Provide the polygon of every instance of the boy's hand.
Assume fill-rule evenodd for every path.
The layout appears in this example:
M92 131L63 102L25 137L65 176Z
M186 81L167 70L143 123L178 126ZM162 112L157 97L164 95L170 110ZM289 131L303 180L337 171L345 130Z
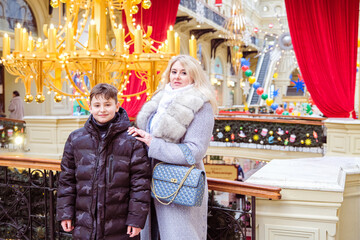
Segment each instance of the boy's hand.
M129 237L134 237L138 235L140 233L141 229L141 228L134 227L130 226L128 226L127 231L127 235L128 233Z
M63 220L62 222L61 220L61 225L63 229L65 232L69 232L73 230L74 228L72 225L72 221L70 220Z

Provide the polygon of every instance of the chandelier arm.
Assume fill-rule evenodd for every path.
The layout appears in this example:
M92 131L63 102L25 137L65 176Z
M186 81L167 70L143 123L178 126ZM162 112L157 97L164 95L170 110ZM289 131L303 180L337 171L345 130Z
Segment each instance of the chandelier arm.
M51 61L50 67L49 65L47 69L46 68L45 70L43 66L43 71L44 75L48 75L50 71L54 69L55 63L55 61Z
M83 103L83 99L76 99L77 102L83 109L88 110L89 110L89 107L87 103L86 107Z
M81 47L86 48L86 46L81 43L81 42L76 39L75 41L75 45L77 42L80 46L81 44Z
M121 98L128 97L132 97L140 95L145 93L149 90L148 89L147 87L145 90L132 94L125 94L127 95L121 94L120 96Z
M5 65L5 69L12 75L16 75L15 76L20 74L18 70L13 67Z
M132 16L131 18L130 13L132 1L126 1L126 5L124 6L123 7L123 12L125 13L127 26L129 31L130 34L131 32L131 35L130 35L133 40L134 38L135 28L133 24L132 23Z
M115 17L114 10L114 9L110 0L108 4L110 7L109 6L110 17L110 21L111 27L114 33L116 32L115 21L116 15Z
M58 93L60 93L62 95L70 97L76 97L76 95L67 93L59 89L54 85L53 81L47 81L46 84L48 84L48 89L50 85L51 89L51 90L55 91L54 90ZM54 81L54 79L51 75L50 78L52 78Z
M89 8L87 8L85 12L85 16L82 21L82 23L80 25L81 27L79 31L76 31L76 34L75 43L78 43L83 46L84 49L85 47L79 40L85 29L86 23L85 19L87 19L87 21L91 21L89 19L90 9L89 11L90 7ZM78 16L79 12L80 7L76 5L76 15L74 12L73 16ZM88 3L89 4L91 4L89 0ZM74 22L76 18L74 17L74 21L73 19ZM89 23L90 25L90 22ZM76 25L77 27L77 24Z
M123 74L119 82L119 85L121 85L121 89L119 89L119 92L121 93L125 90L127 83L128 85L127 78L129 77L127 77L129 73L129 70L124 70Z

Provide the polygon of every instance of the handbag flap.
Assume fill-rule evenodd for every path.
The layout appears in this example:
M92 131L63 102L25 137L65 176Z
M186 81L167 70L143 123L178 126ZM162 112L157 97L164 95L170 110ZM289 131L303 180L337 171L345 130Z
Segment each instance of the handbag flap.
M175 165L163 163L162 163L160 164L159 164L155 167L153 172L153 176L152 176L154 180L158 180L180 184L180 183L185 176L189 169L189 167ZM184 186L195 187L197 187L199 183L201 177L205 176L205 172L201 170L194 168L188 176L184 183Z

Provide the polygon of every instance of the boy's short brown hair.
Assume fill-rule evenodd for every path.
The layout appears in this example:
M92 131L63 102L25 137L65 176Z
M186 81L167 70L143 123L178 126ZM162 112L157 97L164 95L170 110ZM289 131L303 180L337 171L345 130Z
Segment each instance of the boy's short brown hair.
M101 83L96 85L91 89L90 96L90 104L94 97L98 97L100 95L104 97L106 99L114 99L116 104L117 104L118 101L117 96L118 90L112 85L104 83Z

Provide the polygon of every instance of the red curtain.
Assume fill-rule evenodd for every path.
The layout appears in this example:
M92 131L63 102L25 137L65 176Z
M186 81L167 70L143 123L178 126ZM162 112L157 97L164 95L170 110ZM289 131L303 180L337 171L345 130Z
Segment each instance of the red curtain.
M338 118L343 117L347 118L351 114L355 118L354 105L354 100L356 73L358 26L359 8L359 0L285 0L288 22L293 45L301 73L308 90L314 102L325 116Z
M215 6L217 7L221 7L222 5L222 0L215 0Z
M143 29L146 30L148 25L152 25L153 31L151 37L153 39L162 42L166 40L167 35L167 31L170 25L174 25L179 4L181 0L151 0L152 4L148 10L143 9L139 7L139 12L133 16L136 20L136 23L142 23ZM131 101L128 102L125 100L121 107L125 108L130 118L134 118L137 114L146 100L146 94L142 94L140 100L137 100L136 97L131 97ZM133 73L130 77L130 82L127 86L127 90L123 94L130 94L142 91L146 88L145 83L142 84L141 82ZM123 22L126 22L125 16L123 14ZM156 47L158 46L155 44L153 45Z

